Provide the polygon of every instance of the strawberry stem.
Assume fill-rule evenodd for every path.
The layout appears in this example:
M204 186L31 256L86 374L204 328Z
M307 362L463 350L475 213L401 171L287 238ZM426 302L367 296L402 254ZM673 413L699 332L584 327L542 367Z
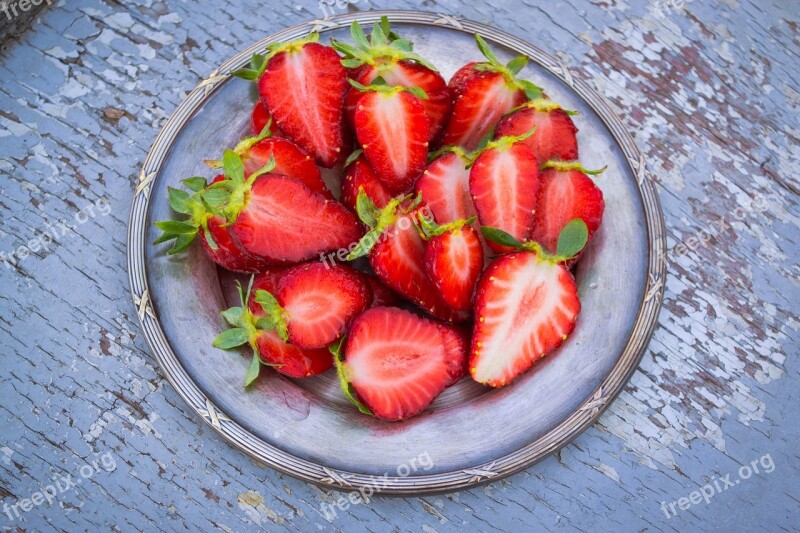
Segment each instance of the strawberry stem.
M372 66L379 72L389 70L399 61L410 61L420 64L437 73L436 67L420 55L413 52L413 46L411 42L401 38L391 30L388 18L384 16L380 21L375 23L369 39L367 38L358 22L354 21L351 25L351 35L354 45L331 39L331 45L334 49L343 54L342 66L353 69L366 64Z
M468 219L461 219L440 226L433 218L427 216L420 211L418 214L418 222L415 221L418 231L423 239L427 241L434 237L451 231L455 231L460 229L466 225L470 225L475 222L476 218L474 216Z
M506 247L532 252L544 260L556 263L565 262L577 256L585 246L588 240L588 229L583 219L575 218L566 224L559 234L556 254L549 253L538 243L534 241L521 242L513 236L501 229L482 225L481 231L486 239Z
M342 353L342 349L346 338L342 337L338 342L329 346L329 350L333 356L339 382L341 389L350 402L357 407L362 414L373 415L371 410L358 400L355 390L350 382L347 366Z
M503 75L509 87L522 90L526 95L529 100L540 99L542 96L542 89L531 82L527 80L518 78L517 75L526 65L528 61L527 57L523 55L515 57L506 64L502 64L487 43L479 34L475 34L475 38L477 46L481 52L488 61L478 64L473 68L480 70L495 72Z
M380 76L373 81L371 85L366 86L354 80L348 78L348 81L353 87L362 92L378 92L383 94L392 95L404 91L409 92L418 98L424 100L428 99L427 93L421 88L416 86L408 87L398 85L392 86L386 85L384 80Z
M582 166L581 162L575 161L558 161L553 160L545 162L541 165L540 169L554 169L560 172L567 172L576 170L588 175L598 175L602 173L607 169L607 165L597 170L589 170Z

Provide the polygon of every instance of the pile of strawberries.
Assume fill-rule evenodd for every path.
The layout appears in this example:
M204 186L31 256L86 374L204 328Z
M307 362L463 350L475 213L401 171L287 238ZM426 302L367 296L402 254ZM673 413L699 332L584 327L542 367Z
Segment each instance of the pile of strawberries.
M402 420L424 411L443 390L468 375L481 384L503 387L562 344L573 329L581 306L570 268L601 222L604 207L603 194L578 161L577 130L569 113L547 97L538 86L517 76L528 60L522 55L503 65L480 36L475 39L486 60L465 65L448 82L382 19L368 38L356 22L351 26L352 44L332 40L331 47L318 43L317 33L293 42L274 44L234 75L257 83L260 99L252 111L253 135L208 164L223 171L210 182L198 177L183 180L184 189L169 188L169 202L179 219L155 223L164 233L156 242L174 241L170 255L183 251L197 238L213 261L230 271L253 274L246 289L239 286L241 304L221 313L230 326L213 343L224 350L249 345L254 355L244 383L250 386L264 364L293 379L313 376L336 366L344 394L362 411L386 420ZM336 169L337 183L326 183L319 167Z

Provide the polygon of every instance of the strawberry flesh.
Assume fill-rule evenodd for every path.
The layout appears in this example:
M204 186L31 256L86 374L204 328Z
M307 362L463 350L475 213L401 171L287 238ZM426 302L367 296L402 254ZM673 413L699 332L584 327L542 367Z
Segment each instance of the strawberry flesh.
M357 199L359 188L363 187L365 192L378 209L385 207L387 203L391 200L391 196L384 185L377 178L371 166L363 154L346 168L346 171L341 183L341 187L342 191L341 198L342 203L352 211L356 212Z
M330 47L311 42L303 45L298 49L290 49L278 53L269 60L267 67L259 81L259 91L267 109L281 130L316 159L320 165L329 168L335 165L343 146L343 105L348 86L345 68L341 67L339 55Z
M243 157L243 161L246 177L260 169L269 162L271 155L275 160L275 166L271 173L280 174L294 178L301 182L314 192L321 194L327 198L334 199L322 179L319 169L309 155L295 144L287 139L270 137L262 140L253 145Z
M238 215L232 227L235 234L244 249L252 254L283 262L298 262L310 259L322 253L348 247L352 243L358 241L361 236L360 226L353 214L342 205L317 194L295 179L275 174L265 174L257 178L251 188L246 206Z
M483 274L478 284L475 299L475 319L471 344L470 373L477 382L495 387L503 386L511 382L540 359L560 346L573 330L580 307L575 280L564 266L539 258L535 253L515 252L496 258Z
M422 197L424 203L428 206L437 222L441 225L461 219L468 219L477 215L469 189L469 183L470 171L467 167L467 163L457 153L449 152L432 161L415 183L415 189Z
M518 110L503 118L497 126L496 137L509 136L520 136L535 128L533 134L522 141L530 147L540 164L552 160L570 161L578 159L578 147L576 134L578 130L570 117L563 109L539 110L532 107L527 107Z
M425 265L428 276L437 287L445 302L456 312L470 313L472 309L472 298L476 283L482 271L484 262L483 247L476 230L470 226L464 226L433 237L428 241L425 253Z
M444 344L448 354L447 366L450 379L447 386L448 387L453 385L469 374L468 364L470 343L470 332L466 327L446 324L439 324L440 330L443 336Z
M260 97L253 107L251 115L251 130L254 135L259 135L271 118L267 109ZM272 136L282 136L282 133L273 120L270 126L270 132Z
M392 421L403 420L420 413L432 403L435 399L452 381L452 356L445 343L443 331L437 322L420 317L408 311L387 307L376 307L366 311L355 320L350 328L344 350L347 376L360 400L379 418Z

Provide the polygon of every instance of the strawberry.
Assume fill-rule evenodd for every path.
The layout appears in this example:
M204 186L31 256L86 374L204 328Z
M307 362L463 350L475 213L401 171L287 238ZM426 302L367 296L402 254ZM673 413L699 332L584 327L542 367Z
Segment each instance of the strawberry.
M440 223L444 224L458 220L471 218L477 215L469 189L470 166L473 161L459 148L451 148L431 162L415 183L415 189L421 196L423 201L430 209L435 219Z
M370 306L373 296L364 275L344 266L312 262L289 268L280 274L276 288L272 290L256 290L255 301L261 305L281 338L300 348L320 348L328 345L340 337L353 318Z
M449 116L451 108L451 96L446 82L431 63L412 51L412 43L403 39L389 39L391 31L387 17L382 17L380 23L375 22L369 41L357 21L351 24L351 33L355 46L332 39L332 47L345 56L341 63L351 71L350 78L363 85L368 86L380 76L388 85L421 88L429 97L421 102L430 121L430 138L435 139L442 130ZM350 124L355 125L356 105L362 94L356 88L351 88L345 99L345 112Z
M245 179L242 161L233 151L227 150L223 156L226 179L211 186L204 197L215 212L225 217L238 241L246 252L278 262L300 262L314 257L322 253L347 247L362 236L358 221L344 206L312 191L301 182L283 175L265 173L271 171L270 164Z
M557 246L559 234L569 221L576 218L582 219L588 227L588 240L591 238L600 225L604 210L604 201L602 192L587 174L599 174L606 169L591 171L584 168L577 162L548 162L543 165L540 175L541 186L538 193L537 210L534 219L531 238L542 245L549 252L554 252Z
M414 222L421 210L417 202L409 204L408 198L400 197L392 199L383 210L379 210L370 202L364 191L359 191L358 212L363 223L370 229L346 259L351 260L367 255L371 267L380 280L393 290L436 317L451 322L459 322L468 318L468 313L453 311L443 299L434 283L428 277L425 268L425 243L417 231Z
M246 138L240 141L233 150L242 160L246 178L264 167L273 157L275 165L271 173L285 175L296 179L301 182L314 192L321 194L327 198L334 199L321 177L321 172L309 155L290 140L273 136L269 121L257 136ZM206 164L214 168L222 167L223 160L206 160Z
M509 233L519 240L528 239L533 222L539 185L538 163L530 148L521 142L524 137L505 137L495 141L490 142L477 158L470 172L469 186L478 215L480 224L498 228ZM502 246L489 242L490 247L497 252L506 251Z
M351 80L351 84L363 93L359 101L355 116L355 132L365 156L372 166L378 178L390 193L397 194L407 192L426 165L430 137L429 120L421 103L427 97L422 89L397 86L392 87L380 84L366 87Z
M230 227L225 225L225 219L208 211L202 197L207 187L206 179L197 177L182 181L193 193L169 187L169 203L176 213L188 215L188 219L181 221L174 220L154 223L163 233L153 244L174 240L174 244L168 253L172 255L185 251L199 234L201 243L210 258L217 264L228 270L245 273L256 273L265 269L270 264L266 260L245 251L232 235ZM223 180L225 176L219 175L212 183Z
M344 144L343 117L344 98L348 89L346 72L340 63L340 57L333 48L317 43L318 33L311 33L308 37L287 43L276 43L268 46L267 56L254 55L249 69L235 70L234 75L250 80L258 80L259 93L269 113L282 131L313 157L320 165L329 168L335 165Z
M363 188L367 195L376 207L383 208L391 199L391 195L375 175L374 171L361 150L356 150L347 161L344 177L341 182L341 202L353 212L357 212L356 203L359 189Z
M401 298L393 291L385 285L375 276L367 275L366 278L373 295L372 307L387 306L395 306L400 304Z
M448 364L448 373L450 380L447 385L448 387L453 385L469 374L468 364L470 344L470 332L466 327L441 323L440 322L439 327L443 337L444 345L449 355Z
M553 256L544 251L538 243L532 242L521 244L510 235L492 228L483 228L487 238L495 238L504 245L518 247L517 251L496 258L482 275L478 283L475 299L475 319L472 336L469 365L472 377L477 382L494 387L503 386L511 382L540 359L560 346L573 330L581 307L574 278L562 263L575 256L585 245L587 233L586 226L579 218L566 226L559 240L558 255Z
M272 135L277 137L282 136L282 133L270 116L265 105L259 97L253 108L251 115L251 130L253 135L259 135L269 123L269 130Z
M468 151L476 149L484 138L492 134L493 128L504 114L523 103L528 99L541 97L541 90L529 81L518 79L516 76L528 62L526 56L518 56L505 65L500 62L484 40L476 34L477 45L488 61L477 63L471 63L462 68L451 81L450 87L454 98L452 114L444 133L441 144L459 146Z
M446 303L457 312L470 313L472 308L472 298L475 286L483 268L484 260L483 247L477 231L471 225L476 219L460 220L441 226L425 216L419 215L419 222L423 237L428 240L425 252L425 266L428 277L433 281Z
M332 357L327 349L319 349L305 350L284 341L277 332L271 319L256 297L257 293L274 290L283 273L266 271L255 279L251 279L246 294L237 282L241 306L232 307L221 313L223 317L232 327L219 335L213 342L214 346L226 350L249 344L253 352L253 357L245 378L245 388L253 383L258 376L262 365L272 366L280 373L293 378L302 378L322 373L331 367L333 363Z
M439 323L418 316L408 311L387 307L376 307L366 311L354 321L343 344L332 348L343 391L363 412L373 414L378 418L391 421L403 420L418 414L428 407L452 381L455 365L451 343L445 341L445 334Z
M517 136L534 129L533 134L523 141L532 149L537 159L541 163L551 160L558 160L569 161L578 159L578 147L576 135L578 130L570 117L574 112L565 110L553 101L544 99L529 100L519 108L502 118L497 127L496 134L498 138L504 136Z

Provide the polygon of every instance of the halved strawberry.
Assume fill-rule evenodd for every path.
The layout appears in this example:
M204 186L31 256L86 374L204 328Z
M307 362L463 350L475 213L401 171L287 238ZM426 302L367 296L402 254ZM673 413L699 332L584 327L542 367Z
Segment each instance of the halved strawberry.
M347 258L349 261L368 254L370 264L377 277L390 288L436 317L446 321L455 322L466 320L470 314L452 310L443 299L437 288L427 275L425 268L425 243L417 231L415 221L421 209L415 204L408 205L408 198L400 197L394 199L382 210L377 210L362 191L359 194L359 217L370 229Z
M257 289L254 300L261 305L271 320L275 330L283 340L301 348L319 348L327 346L340 337L351 320L371 304L373 296L364 275L344 266L312 262L289 268L280 274L276 288L270 291Z
M442 145L460 146L469 152L476 149L483 138L492 133L494 127L504 114L531 98L540 98L541 90L529 81L518 79L516 76L528 62L526 56L518 56L505 65L500 62L482 38L476 34L476 40L479 48L486 58L486 62L472 63L463 67L451 81L451 89L454 99L452 113L441 142Z
M379 208L383 208L391 199L391 195L377 178L372 167L361 150L357 150L349 158L341 184L341 200L343 204L355 213L357 209L356 204L359 189L363 187L364 191L373 203Z
M373 295L372 307L398 306L402 301L399 295L384 284L376 277L371 275L365 275Z
M475 317L471 344L470 373L477 382L496 387L507 385L540 359L561 345L574 328L576 318L581 308L574 279L563 263L576 256L585 245L587 237L587 226L578 218L566 225L560 236L556 255L549 254L536 242L520 243L510 235L494 228L484 228L484 236L505 245L514 247L518 250L496 258L482 275L478 283L475 299Z
M153 244L174 240L174 244L168 253L172 255L182 252L200 235L200 242L210 258L217 264L228 270L245 273L256 273L265 269L270 264L267 260L249 253L242 248L232 234L223 217L211 213L203 199L207 184L204 178L197 177L183 180L183 184L192 190L192 194L179 189L169 188L169 202L175 212L188 215L187 219L181 221L173 220L154 223L163 233ZM211 182L214 183L223 180L224 176L220 175Z
M533 134L523 141L532 149L537 159L541 163L552 160L572 161L578 159L578 147L576 135L578 130L570 117L574 112L566 111L553 101L544 99L535 99L527 102L521 107L502 118L497 127L496 134L498 138L504 136L519 136L533 129Z
M498 228L512 235L521 242L529 237L533 223L539 186L538 163L531 149L520 141L522 137L505 137L489 143L484 151L477 157L470 173L470 190L481 225ZM491 242L489 244L495 252L504 252L505 248Z
M265 105L259 97L253 108L251 115L251 127L252 135L259 135L269 123L269 130L272 136L278 137L282 136L282 133L270 116Z
M351 24L351 33L355 46L332 39L332 46L345 56L341 63L350 70L350 78L363 85L368 86L380 76L389 86L420 87L429 97L421 102L430 121L430 139L436 138L442 130L449 116L452 104L449 90L446 82L431 63L412 51L412 44L407 40L390 38L391 31L388 18L382 17L380 22L375 23L369 41L357 21ZM345 104L346 115L351 125L355 125L356 104L362 95L357 89L351 88L346 97Z
M344 357L339 353L336 360L341 382L346 395L360 404L359 408L385 420L396 421L403 420L420 413L452 382L452 355L445 343L443 330L437 322L420 317L408 311L387 307L377 307L368 310L358 317L350 327L344 346Z
M258 376L262 365L270 366L280 373L293 378L302 378L322 373L331 367L333 363L331 355L327 349L318 349L304 350L284 341L275 330L271 320L256 298L257 292L274 290L281 275L280 271L267 271L251 281L246 294L239 285L240 306L229 308L221 314L232 327L219 335L214 342L214 346L226 350L249 344L253 351L253 357L245 378L245 388L253 383Z
M293 142L284 138L273 137L268 123L258 135L241 140L233 150L242 159L246 178L258 171L273 160L275 165L270 173L289 176L301 182L314 192L321 194L327 198L334 199L322 179L320 171L310 156ZM207 160L206 163L213 168L223 167L223 160Z
M483 269L484 261L483 246L475 229L471 225L475 219L461 220L440 226L427 217L419 216L420 228L424 238L428 239L425 251L425 265L427 274L436 286L445 302L457 312L470 313L472 309L472 298L477 280Z
M415 183L415 189L422 197L423 202L428 206L437 221L442 224L462 219L468 219L477 215L469 189L469 181L470 171L469 166L473 162L461 149L453 148L433 160Z
M348 89L346 72L340 63L340 57L333 48L316 43L319 34L311 33L308 37L287 43L276 43L269 46L267 57L254 55L250 69L242 69L232 74L250 80L258 80L259 93L268 111L280 129L313 157L320 165L330 168L336 163L343 146L343 109L345 93Z
M414 181L426 166L429 141L430 140L429 121L421 102L426 96L424 92L417 88L409 88L397 86L373 85L366 87L351 80L353 86L364 93L359 101L355 116L355 133L366 157L372 166L378 178L391 194L402 194L410 189Z
M227 150L223 157L227 179L211 186L205 197L215 211L225 217L238 241L247 252L279 262L297 262L310 259L322 253L348 247L363 235L356 219L343 205L315 193L299 181L282 175L268 174L270 165L244 180L244 169L240 159L233 151Z
M469 360L470 338L471 328L461 325L454 325L441 323L439 326L443 336L444 344L448 354L448 373L450 380L447 386L453 385L469 374L468 362Z

